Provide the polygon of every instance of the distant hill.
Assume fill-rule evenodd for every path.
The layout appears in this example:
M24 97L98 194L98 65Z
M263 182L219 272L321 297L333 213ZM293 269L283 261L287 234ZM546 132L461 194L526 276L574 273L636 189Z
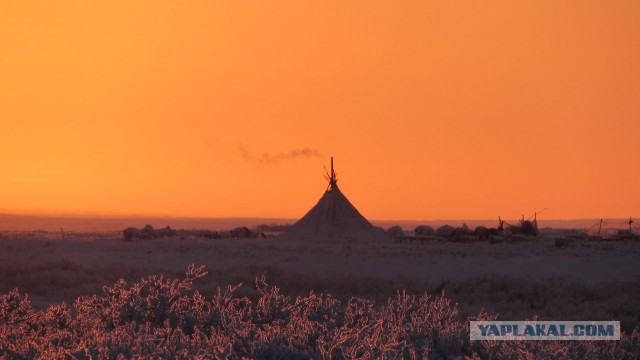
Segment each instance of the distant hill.
M112 217L60 215L22 215L0 214L0 230L7 231L31 231L35 230L58 231L61 227L66 231L113 231L120 230L130 227L141 227L147 224L157 227L170 226L175 229L213 229L217 230L230 229L239 226L251 227L262 224L276 225L293 223L296 219L254 218L191 218L169 217Z

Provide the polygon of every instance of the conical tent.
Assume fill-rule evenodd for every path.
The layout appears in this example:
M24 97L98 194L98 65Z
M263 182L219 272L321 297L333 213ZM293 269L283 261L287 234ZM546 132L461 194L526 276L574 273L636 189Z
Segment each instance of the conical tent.
M331 172L328 177L329 185L324 194L315 206L310 210L288 230L280 236L284 238L309 239L320 241L327 239L360 239L364 240L371 239L388 239L383 230L375 227L357 210L340 190L337 185L337 179L333 167L333 157L331 160Z

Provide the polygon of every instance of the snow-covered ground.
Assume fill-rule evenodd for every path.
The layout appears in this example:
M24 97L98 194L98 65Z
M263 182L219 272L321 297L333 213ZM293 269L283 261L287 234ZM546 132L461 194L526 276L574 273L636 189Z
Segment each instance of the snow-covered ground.
M529 319L535 317L559 320L622 320L623 330L640 325L640 242L577 241L565 248L556 247L552 238L516 243L453 243L437 240L420 243L385 241L299 241L274 238L260 239L185 239L173 238L133 242L124 242L119 232L67 233L62 241L59 233L37 232L0 232L0 292L5 293L15 287L29 294L32 301L39 306L65 301L69 302L79 295L101 292L103 286L121 278L131 281L155 272L179 277L191 263L206 266L210 274L195 285L209 295L219 286L242 282L246 285L240 291L249 296L255 293L251 286L256 276L265 274L269 282L292 294L305 294L311 290L328 291L342 298L354 295L383 300L402 288L415 293L445 291L446 295L459 303L462 312L476 313L483 308L505 319Z

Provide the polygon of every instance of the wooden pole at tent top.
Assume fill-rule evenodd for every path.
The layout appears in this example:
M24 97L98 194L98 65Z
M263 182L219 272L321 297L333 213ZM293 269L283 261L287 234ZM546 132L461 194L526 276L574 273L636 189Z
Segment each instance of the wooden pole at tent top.
M332 180L335 176L334 175L333 158L333 157L331 157L331 174Z

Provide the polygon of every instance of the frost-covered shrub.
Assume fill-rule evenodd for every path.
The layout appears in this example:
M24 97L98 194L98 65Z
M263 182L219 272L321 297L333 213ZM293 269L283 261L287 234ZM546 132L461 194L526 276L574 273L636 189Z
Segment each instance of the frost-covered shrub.
M16 290L0 296L0 358L73 358L82 359L151 357L156 358L201 358L224 359L257 358L283 359L404 358L412 359L433 358L491 358L500 359L523 358L634 358L640 353L640 336L636 330L618 342L505 342L469 341L468 320L461 317L457 309L444 295L410 295L403 291L379 305L368 299L354 297L343 303L329 294L310 293L294 299L281 293L278 287L268 285L264 277L256 279L257 299L237 296L236 291L241 285L229 286L223 292L220 288L210 299L192 288L192 282L206 275L204 268L191 265L182 280L165 279L161 276L151 276L129 285L123 279L104 289L103 294L77 298L71 310L65 304L52 306L42 312L33 308L27 297ZM475 319L492 320L497 318L482 312Z

